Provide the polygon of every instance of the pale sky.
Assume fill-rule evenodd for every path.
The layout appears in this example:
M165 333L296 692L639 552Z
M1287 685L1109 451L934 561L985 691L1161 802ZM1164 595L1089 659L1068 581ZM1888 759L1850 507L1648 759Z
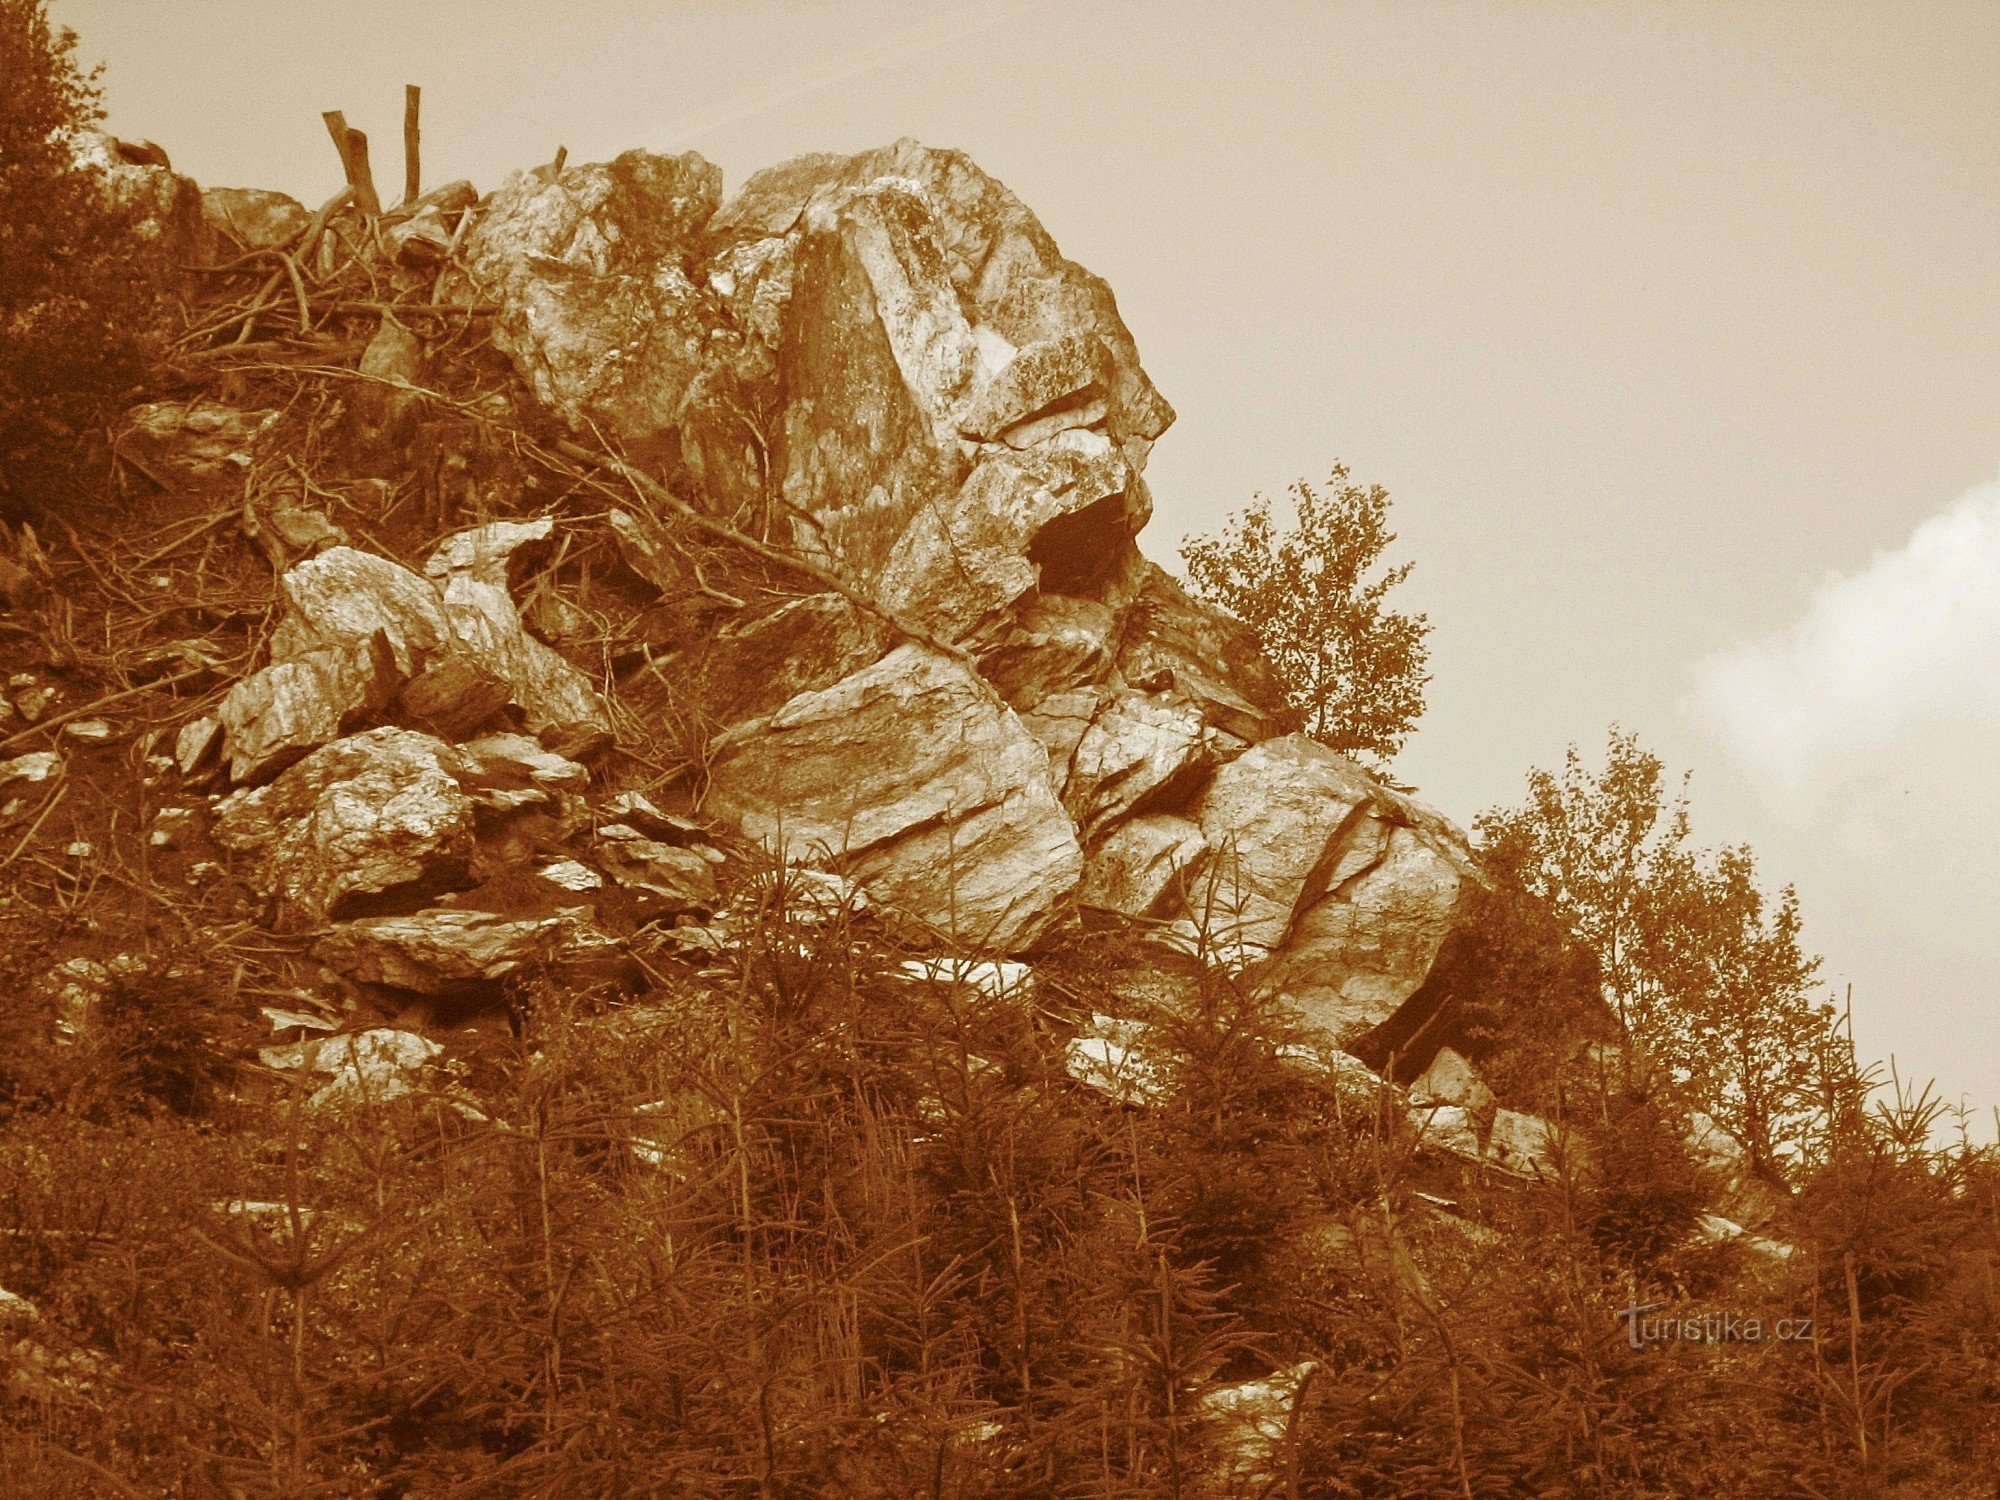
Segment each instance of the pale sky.
M1178 537L1339 458L1392 493L1414 601L1436 624L1429 714L1398 770L1457 820L1520 794L1524 771L1621 722L1694 776L1702 836L1752 842L1769 879L1796 881L1831 979L1852 983L1861 1045L1983 1107L2000 1094L2000 587L2000 2L1432 3L937 3L933 0L59 0L106 79L111 128L158 141L202 183L278 187L316 204L341 182L318 112L337 107L377 141L378 173L397 181L402 84L424 86L427 180L466 175L485 190L564 145L580 161L638 146L704 152L729 180L807 150L856 150L904 136L963 149L1021 195L1071 256L1110 280L1149 371L1181 414L1148 468L1158 506L1146 550L1171 566Z

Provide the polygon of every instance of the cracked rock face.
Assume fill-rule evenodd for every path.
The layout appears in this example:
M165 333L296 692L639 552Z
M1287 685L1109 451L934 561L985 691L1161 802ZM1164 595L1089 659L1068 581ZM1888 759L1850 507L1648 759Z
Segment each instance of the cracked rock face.
M1047 755L1009 709L963 665L921 647L905 646L823 690L801 694L768 717L743 727L721 746L711 768L709 808L786 857L841 869L899 907L951 932L969 946L1008 950L1023 946L1044 928L1079 877L1083 860L1073 827L1049 784Z
M473 854L474 804L458 780L464 764L448 744L416 731L385 727L342 739L314 751L265 787L238 791L219 803L213 833L218 844L242 854L252 883L274 902L278 929L301 932L324 924L348 897L379 892L463 870Z
M1226 964L1251 972L1257 984L1282 995L1308 1019L1349 1042L1387 1021L1419 989L1448 932L1468 915L1472 894L1485 883L1459 834L1440 817L1384 788L1347 759L1300 735L1261 743L1221 769L1196 808L1196 818L1213 855L1190 886L1188 919Z

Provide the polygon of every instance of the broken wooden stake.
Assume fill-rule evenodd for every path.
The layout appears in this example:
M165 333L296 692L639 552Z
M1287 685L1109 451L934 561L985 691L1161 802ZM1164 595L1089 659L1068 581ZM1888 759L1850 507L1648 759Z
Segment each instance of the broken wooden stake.
M406 187L403 201L405 206L413 204L420 195L420 87L409 83L406 88L404 131Z
M342 111L324 111L323 118L341 158L348 184L354 191L355 202L365 214L375 218L382 213L380 200L373 183L369 160L367 139L364 133L347 125Z

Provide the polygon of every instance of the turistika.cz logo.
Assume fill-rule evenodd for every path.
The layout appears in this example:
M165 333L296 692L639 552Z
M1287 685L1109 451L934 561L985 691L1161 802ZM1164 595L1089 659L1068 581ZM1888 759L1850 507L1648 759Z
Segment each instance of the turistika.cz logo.
M1627 1341L1634 1351L1653 1345L1673 1343L1722 1344L1755 1344L1770 1343L1811 1344L1814 1339L1814 1320L1810 1318L1784 1318L1768 1323L1757 1317L1715 1310L1694 1315L1648 1316L1668 1306L1664 1302L1640 1305L1628 1305L1613 1314L1624 1325Z

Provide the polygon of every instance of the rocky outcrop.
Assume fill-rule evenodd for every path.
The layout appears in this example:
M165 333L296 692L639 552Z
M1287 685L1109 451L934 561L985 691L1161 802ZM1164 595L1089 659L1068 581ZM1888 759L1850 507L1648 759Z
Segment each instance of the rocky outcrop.
M959 154L904 142L862 155L808 157L754 176L725 203L719 171L697 156L647 154L518 174L475 209L456 188L434 205L462 245L438 295L495 308L494 341L535 403L586 443L604 442L663 478L684 505L818 570L817 592L714 588L662 509L636 489L585 543L656 600L639 657L673 712L705 727L693 793L703 813L788 860L834 869L968 953L1020 953L1080 908L1112 913L1234 970L1365 1056L1426 1029L1404 1011L1482 883L1459 831L1334 753L1296 735L1282 684L1247 628L1193 599L1135 545L1151 508L1144 463L1174 414L1149 380L1108 287L1068 259L1018 199ZM533 862L540 890L644 896L657 912L714 913L727 899L714 848L641 817L598 816L588 842L563 845L615 720L594 684L541 637L566 615L559 593L538 585L536 631L525 627L513 590L556 538L546 518L496 521L446 536L416 568L316 532L284 567L269 665L236 686L215 716L232 781L267 788L230 799L218 826L293 927L325 923L358 894L447 883L453 862L494 859L480 819L546 816L540 833L494 846ZM487 979L548 913L415 912L335 936L325 951L353 976L412 990ZM380 408L361 413L372 443L394 446L431 360L420 338L385 320L362 359ZM292 231L296 204L225 193L206 204L216 230L247 246ZM261 416L213 414L214 440L186 449L219 475L255 449ZM393 808L377 825L357 817L357 780L378 788ZM179 747L192 768L211 752L205 731ZM133 433L191 419L155 411Z

